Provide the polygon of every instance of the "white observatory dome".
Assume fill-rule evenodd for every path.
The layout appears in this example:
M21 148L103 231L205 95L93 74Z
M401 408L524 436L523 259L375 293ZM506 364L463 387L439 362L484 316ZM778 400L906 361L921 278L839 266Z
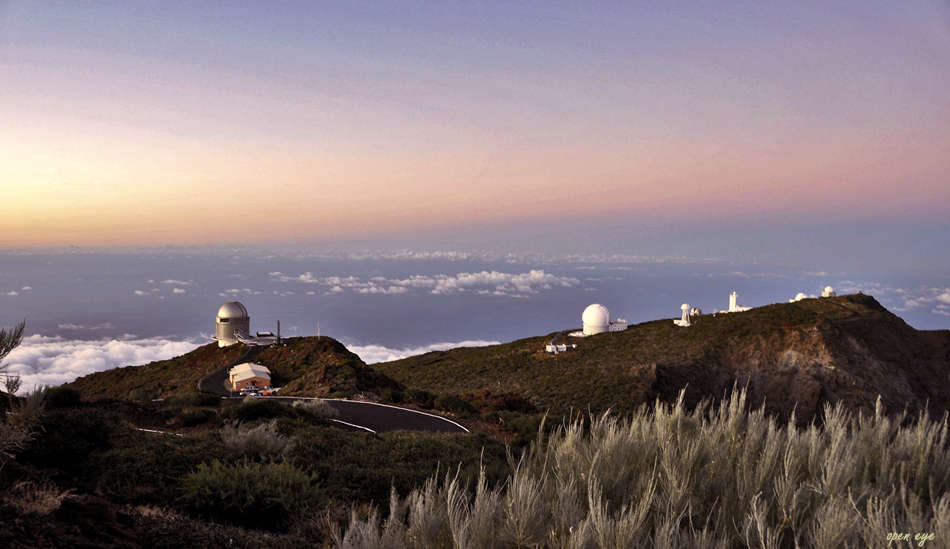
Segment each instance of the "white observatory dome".
M822 297L836 297L836 293L833 287L832 286L828 286L823 290L822 295Z
M804 293L798 293L795 298L795 301L800 301L807 298L808 296Z
M592 304L585 309L582 315L583 329L584 333L590 335L600 333L607 332L609 328L610 318L607 308L599 304Z
M218 318L226 318L233 319L248 318L248 314L244 305L236 301L223 303L219 309L217 315Z
M684 311L688 311L692 308L687 304L685 303L681 306L681 310Z

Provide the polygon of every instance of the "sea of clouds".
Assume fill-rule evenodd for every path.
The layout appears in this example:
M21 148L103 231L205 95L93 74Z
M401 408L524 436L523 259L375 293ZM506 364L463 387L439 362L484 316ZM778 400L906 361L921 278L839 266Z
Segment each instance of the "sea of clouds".
M327 277L314 276L311 271L297 276L289 276L277 271L269 274L283 282L298 282L308 284L316 284L328 287L327 293L340 293L349 290L365 294L402 294L414 289L427 291L433 294L445 295L470 291L480 295L519 295L534 294L557 287L568 288L582 284L579 279L567 276L557 276L547 273L543 270L532 270L526 273L506 273L492 270L473 273L461 273L454 275L414 275L404 278L373 277L366 279L354 276L344 277L335 276Z
M28 394L41 387L62 385L82 376L119 367L142 365L183 355L206 343L193 341L175 341L159 338L147 339L135 338L94 341L69 340L59 337L33 335L24 338L20 346L13 350L2 363L3 374L20 376L21 384L18 394ZM438 343L414 348L392 349L378 345L352 345L347 347L369 364L392 361L433 351L438 351L461 347L474 347L500 343L496 341L473 340L454 343Z
M60 385L72 381L81 376L122 366L139 365L180 356L196 348L199 344L193 341L173 341L161 338L145 339L111 339L96 341L70 340L59 337L32 335L23 339L22 343L9 354L3 362L3 372L9 375L19 375L21 379L20 394L32 392L35 388Z

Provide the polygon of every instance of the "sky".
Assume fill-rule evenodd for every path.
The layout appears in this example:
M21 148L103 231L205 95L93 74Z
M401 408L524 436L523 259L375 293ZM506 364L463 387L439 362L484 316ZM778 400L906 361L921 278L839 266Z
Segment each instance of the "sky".
M240 246L362 246L645 254L819 263L822 268L865 266L870 262L941 272L950 262L950 8L945 0L804 2L207 2L0 2L0 249L25 248L223 245Z

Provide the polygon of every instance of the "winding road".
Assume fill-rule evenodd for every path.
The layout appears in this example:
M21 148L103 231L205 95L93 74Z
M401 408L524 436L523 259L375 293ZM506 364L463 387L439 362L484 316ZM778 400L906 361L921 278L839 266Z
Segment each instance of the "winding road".
M458 423L444 417L415 410L388 405L361 401L322 399L340 414L333 421L375 433L399 430L412 430L449 433L466 433L470 431ZM311 400L295 397L258 397L286 400Z
M334 421L355 428L375 433L399 430L411 430L450 433L467 433L468 429L455 422L440 416L405 408L382 404L360 401L337 400L323 399L340 414ZM217 393L229 397L233 394L226 386L229 368L249 361L263 351L263 347L252 346L242 355L230 363L202 378L197 385L199 390ZM281 397L256 397L284 400L311 400L303 397Z

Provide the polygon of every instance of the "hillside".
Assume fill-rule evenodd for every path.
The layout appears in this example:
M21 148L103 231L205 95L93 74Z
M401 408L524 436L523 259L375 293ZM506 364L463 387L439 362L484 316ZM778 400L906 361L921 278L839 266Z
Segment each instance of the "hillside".
M825 299L808 299L793 303L763 306L746 312L701 316L688 329L675 326L671 320L660 320L632 326L625 331L600 334L586 338L562 338L560 342L576 343L579 347L554 356L543 351L553 334L487 347L434 352L373 367L409 386L436 392L518 392L539 407L564 412L572 409L630 411L657 398L671 403L685 387L687 404L694 405L704 397L720 398L735 385L748 386L750 405L757 407L764 403L767 411L785 419L794 411L800 421L810 421L828 403L840 402L850 411L872 412L878 394L886 411L915 413L928 405L932 413L942 414L950 408L950 331L922 332L913 329L871 297L861 294Z
M281 395L319 396L323 397L331 395L343 397L366 391L378 393L388 388L401 389L402 385L366 365L361 359L336 340L326 337L299 337L285 340L284 345L263 348L249 360L266 366L271 370L273 385L282 387ZM195 392L199 379L239 359L248 349L242 344L221 348L215 343L211 343L179 357L138 366L132 366L99 372L78 378L68 385L78 389L86 400L110 398L122 399L162 398L177 394Z

